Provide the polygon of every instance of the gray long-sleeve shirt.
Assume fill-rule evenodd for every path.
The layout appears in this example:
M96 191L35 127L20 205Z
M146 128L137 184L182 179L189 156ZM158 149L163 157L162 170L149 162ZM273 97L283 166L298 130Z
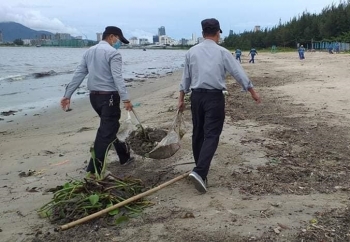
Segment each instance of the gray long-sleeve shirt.
M87 87L89 91L118 91L122 101L123 100L128 100L129 98L122 75L122 58L121 54L106 41L102 40L97 44L89 48L85 53L80 63L75 71L71 82L67 85L66 90L64 97L70 98L74 92L79 86L82 82L88 73Z
M213 89L224 90L226 89L225 78L226 72L229 72L243 88L245 90L254 86L237 60L235 60L231 53L226 49L220 46L212 40L206 39L201 43L193 47L186 53L184 70L183 72L182 81L180 85L180 91L184 91L186 93L190 92L190 88L193 89L201 88L206 89Z

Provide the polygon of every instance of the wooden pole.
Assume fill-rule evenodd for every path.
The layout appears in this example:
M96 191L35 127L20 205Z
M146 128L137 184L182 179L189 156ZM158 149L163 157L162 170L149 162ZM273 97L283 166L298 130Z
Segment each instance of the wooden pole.
M109 212L125 205L132 202L149 195L171 184L188 176L190 172L188 172L184 174L174 178L156 187L132 197L125 200L112 206L95 213L82 218L77 220L61 226L60 229L62 230L66 230L75 226L93 219L103 215Z

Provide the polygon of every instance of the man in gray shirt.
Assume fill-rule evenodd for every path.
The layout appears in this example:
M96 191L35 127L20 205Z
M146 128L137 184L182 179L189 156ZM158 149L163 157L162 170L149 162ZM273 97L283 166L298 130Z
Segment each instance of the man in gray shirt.
M95 157L91 157L90 162L86 171L94 175L101 173L103 166L105 157L108 150L108 146L113 142L121 164L126 164L134 159L130 156L130 147L125 143L117 140L116 135L120 127L119 120L121 115L120 100L123 102L126 110L131 111L132 107L125 85L122 75L122 58L118 49L122 42L128 45L129 41L125 39L120 28L113 26L108 26L103 33L102 40L96 45L88 49L85 53L73 76L72 81L67 85L65 94L61 101L61 106L65 111L69 109L71 96L83 81L88 74L87 87L90 91L90 102L93 108L100 117L100 126L98 130L94 144L94 151Z
M205 40L201 43L191 48L187 53L185 58L185 62L178 103L179 110L183 111L185 107L184 98L185 93L192 91L191 96L191 108L193 127L192 144L193 154L196 166L189 176L198 191L204 194L207 190L205 182L209 171L211 161L217 148L225 117L225 99L222 91L226 89L225 78L226 72L229 72L245 90L250 92L253 99L260 104L260 96L253 90L253 85L241 66L234 58L228 50L218 45L221 31L218 20L213 19L206 19L201 22L203 32L202 33Z

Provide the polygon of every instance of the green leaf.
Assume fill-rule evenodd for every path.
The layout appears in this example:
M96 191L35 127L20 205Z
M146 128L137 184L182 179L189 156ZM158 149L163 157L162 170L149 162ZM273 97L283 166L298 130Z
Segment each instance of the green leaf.
M121 216L115 220L115 224L117 225L122 223L128 221L129 218L125 216Z
M50 217L52 213L51 210L46 210L42 211L39 211L38 214L40 218L46 218Z
M109 212L108 214L112 216L119 214L119 209L117 209L119 208L115 209ZM113 203L109 204L105 207L108 208L112 206L114 205L112 204Z
M91 204L91 205L95 205L99 200L99 196L96 194L91 195L89 196L89 200Z
M69 182L68 182L64 184L63 188L66 189L72 187L72 184Z

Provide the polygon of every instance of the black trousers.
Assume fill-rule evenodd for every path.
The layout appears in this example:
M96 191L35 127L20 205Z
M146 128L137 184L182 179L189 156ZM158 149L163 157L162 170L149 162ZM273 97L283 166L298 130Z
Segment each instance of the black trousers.
M113 144L117 153L120 162L123 163L127 161L130 157L130 153L125 143L118 140L116 140L116 135L119 129L120 125L119 120L121 116L120 101L120 96L117 94L90 94L90 102L92 106L100 118L100 125L97 132L94 144L95 160L96 170L95 170L92 157L86 171L93 173L101 173L107 151L108 146L114 141L116 141Z
M193 170L204 179L206 179L212 159L218 146L219 140L223 127L225 116L225 100L222 92L197 92L193 91L191 94L191 107L193 126L192 146L194 159L196 166Z

